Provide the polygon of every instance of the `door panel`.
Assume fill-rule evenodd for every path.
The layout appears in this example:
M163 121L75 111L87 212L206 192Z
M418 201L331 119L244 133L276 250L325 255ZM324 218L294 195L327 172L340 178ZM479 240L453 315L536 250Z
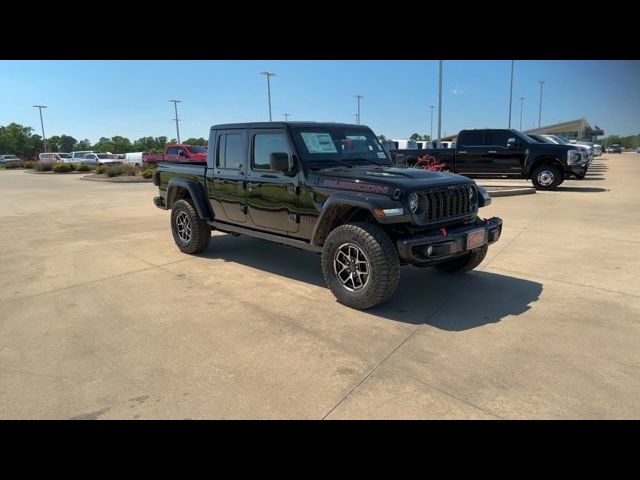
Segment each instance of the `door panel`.
M461 132L455 152L455 169L456 173L474 173L481 172L486 169L483 165L485 152L484 141L484 132L478 131Z
M208 169L208 189L211 194L210 203L216 218L236 223L245 223L247 219L245 176L247 157L247 132L243 130L233 130L229 131L220 131L216 138L216 152L213 161L213 168Z
M250 135L250 163L247 175L247 202L249 222L262 230L269 230L278 232L295 233L299 230L299 175L289 176L270 169L270 161L272 154L288 154L290 170L293 164L290 145L285 131L276 129L253 130Z
M491 169L497 173L520 173L524 162L525 153L524 144L518 149L511 149L507 148L507 143L510 137L521 140L508 130L495 130L486 134L486 162L491 165Z

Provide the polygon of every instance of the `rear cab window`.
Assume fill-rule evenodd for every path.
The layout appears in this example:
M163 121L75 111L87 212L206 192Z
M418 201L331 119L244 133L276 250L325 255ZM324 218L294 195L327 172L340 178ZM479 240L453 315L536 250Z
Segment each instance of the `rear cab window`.
M469 131L465 132L461 132L460 137L458 142L460 146L469 147L476 147L485 145L485 133L482 131Z

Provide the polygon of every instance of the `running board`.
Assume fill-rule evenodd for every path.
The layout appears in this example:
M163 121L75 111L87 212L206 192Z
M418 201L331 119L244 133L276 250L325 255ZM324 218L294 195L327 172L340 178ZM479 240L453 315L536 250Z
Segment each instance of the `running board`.
M322 248L314 245L306 241L269 233L235 225L214 220L212 221L207 221L208 224L216 229L226 233L233 233L274 242L301 249L318 253L322 251Z

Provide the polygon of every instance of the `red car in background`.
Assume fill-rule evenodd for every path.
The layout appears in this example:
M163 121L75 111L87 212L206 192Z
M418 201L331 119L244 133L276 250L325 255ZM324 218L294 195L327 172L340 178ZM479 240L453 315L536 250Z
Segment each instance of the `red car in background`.
M164 153L160 154L143 154L143 162L149 164L163 162L206 162L207 154L207 146L190 145L182 144L170 144L165 147Z

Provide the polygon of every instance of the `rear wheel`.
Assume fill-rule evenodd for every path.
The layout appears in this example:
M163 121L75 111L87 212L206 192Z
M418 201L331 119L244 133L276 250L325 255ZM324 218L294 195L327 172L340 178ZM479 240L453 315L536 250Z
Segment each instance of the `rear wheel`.
M462 274L472 270L479 266L486 256L489 247L486 244L485 246L475 251L470 252L463 256L447 261L434 265L434 268L443 272L453 274Z
M193 254L202 252L208 246L211 236L211 229L204 220L201 219L193 205L185 199L176 201L173 205L171 213L171 224L174 240L179 249L184 253Z
M324 243L321 261L324 279L331 291L339 302L356 309L367 309L380 303L392 295L397 287L399 279L400 270L399 260L395 246L389 237L378 225L362 222L341 225L329 233Z
M551 190L557 188L564 180L561 169L557 165L551 164L543 164L536 167L532 172L531 179L534 185L537 190Z

